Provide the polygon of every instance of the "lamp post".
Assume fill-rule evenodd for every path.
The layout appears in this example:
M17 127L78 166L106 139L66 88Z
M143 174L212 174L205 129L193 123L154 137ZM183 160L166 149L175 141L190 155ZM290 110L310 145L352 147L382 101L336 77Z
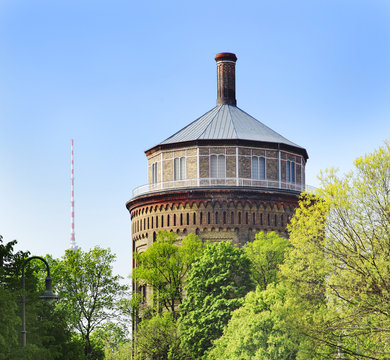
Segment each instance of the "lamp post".
M44 294L39 298L45 300L55 300L59 298L53 293L52 288L52 280L50 276L50 268L46 260L41 257L37 256L32 256L24 261L22 268L22 348L24 348L26 344L26 337L25 314L25 275L24 277L25 271L25 267L27 263L31 260L35 259L39 259L45 263L47 272L47 276L45 280L45 284L46 288Z

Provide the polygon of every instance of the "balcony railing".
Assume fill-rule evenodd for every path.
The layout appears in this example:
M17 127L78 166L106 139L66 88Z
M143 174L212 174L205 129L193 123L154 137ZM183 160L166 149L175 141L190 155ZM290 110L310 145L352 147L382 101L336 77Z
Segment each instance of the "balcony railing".
M175 189L188 188L217 187L221 186L222 187L251 187L288 190L299 192L305 191L312 192L314 188L300 184L292 183L267 180L263 180L240 178L201 178L197 179L193 179L179 180L142 185L134 189L132 195L136 197L143 194Z

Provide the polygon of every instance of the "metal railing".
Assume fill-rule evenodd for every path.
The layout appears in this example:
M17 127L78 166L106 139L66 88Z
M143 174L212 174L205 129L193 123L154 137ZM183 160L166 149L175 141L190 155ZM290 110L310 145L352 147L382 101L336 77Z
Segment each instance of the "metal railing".
M252 187L289 190L299 192L306 191L311 192L315 191L313 187L300 184L267 180L262 180L242 178L194 178L196 179L177 180L173 181L161 182L153 184L145 184L134 189L132 193L133 197L136 197L143 194L167 190L184 188L219 187L219 186L224 187Z

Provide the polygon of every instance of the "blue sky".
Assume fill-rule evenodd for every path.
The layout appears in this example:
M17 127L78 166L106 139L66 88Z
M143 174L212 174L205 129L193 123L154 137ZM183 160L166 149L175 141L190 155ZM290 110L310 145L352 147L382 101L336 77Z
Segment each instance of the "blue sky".
M70 140L75 140L76 241L85 251L96 245L111 248L118 256L115 270L125 276L129 275L131 263L131 223L125 204L131 197L132 189L147 182L145 150L157 144L215 106L216 96L216 68L214 58L218 52L234 52L237 56L237 99L239 107L308 151L307 183L316 186L319 171L333 166L344 172L349 170L354 159L379 147L390 135L390 4L387 0L205 1L100 1L74 0L39 1L0 0L0 233L8 241L18 239L18 249L29 250L34 255L50 254L59 258L70 243Z

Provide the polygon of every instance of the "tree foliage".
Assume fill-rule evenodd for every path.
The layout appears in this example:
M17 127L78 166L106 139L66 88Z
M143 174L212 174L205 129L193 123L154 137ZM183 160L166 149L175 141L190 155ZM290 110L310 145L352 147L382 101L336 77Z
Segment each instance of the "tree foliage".
M245 252L251 262L251 272L252 280L259 286L261 290L265 290L268 284L276 283L277 279L277 274L279 270L279 265L283 263L285 253L289 247L290 244L288 240L279 236L276 232L270 232L268 233L260 232L255 235L255 240L252 242L245 243Z
M127 286L120 284L121 276L113 274L112 264L115 259L115 255L108 249L104 249L96 247L84 253L81 249L75 251L67 250L63 258L59 262L54 261L53 277L55 275L55 288L60 297L59 307L63 309L73 330L77 331L80 335L84 345L84 353L86 357L90 357L94 352L91 336L94 331L102 328L108 321L121 321L122 312L120 299L126 294ZM99 356L95 355L91 358L96 358Z
M224 327L228 322L231 316L231 312L239 307L242 302L242 298L252 287L249 271L250 262L243 250L233 246L229 241L208 245L201 257L196 260L189 272L185 290L187 295L181 306L181 341L195 359L201 358L206 350L212 345L212 341L221 335Z
M342 348L345 356L351 355L374 359L386 359L390 357L390 313L389 309L390 295L390 143L386 144L373 153L360 158L355 161L354 171L342 177L337 176L336 171L330 170L321 175L322 186L315 197L308 195L303 197L290 226L290 240L293 247L281 269L288 291L289 303L295 309L292 314L301 314L293 320L310 339L311 347L316 349L317 358L335 355L339 339L342 338Z
M232 317L224 331L223 336L214 342L214 346L208 355L206 360L217 360L221 359L228 360L280 360L278 359L291 360L296 359L299 340L287 326L285 318L286 309L284 299L285 291L283 287L272 284L264 291L258 286L256 291L249 292L246 296L243 306L233 312Z
M135 359L144 360L167 360L169 356L169 351L171 347L178 339L178 331L175 320L171 312L164 312L163 314L159 314L151 318L145 320L139 325L135 339Z
M137 267L133 270L133 277L138 285L149 285L153 290L153 302L157 313L161 313L162 309L172 312L175 317L177 308L183 299L183 287L185 278L192 264L195 260L203 251L203 245L201 241L197 236L190 234L182 239L180 245L177 242L177 235L171 232L161 231L158 235L155 243L144 252L136 254Z

